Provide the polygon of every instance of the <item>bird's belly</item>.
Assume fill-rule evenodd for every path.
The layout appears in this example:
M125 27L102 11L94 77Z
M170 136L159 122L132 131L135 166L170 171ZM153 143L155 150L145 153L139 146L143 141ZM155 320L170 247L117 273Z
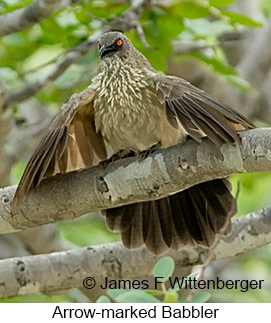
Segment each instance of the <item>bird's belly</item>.
M95 117L95 122L97 127L110 145L115 153L121 150L143 151L160 142L161 142L163 148L177 144L179 142L184 140L185 136L185 131L182 129L174 129L169 123L165 115L163 107L158 104L154 105L137 107L119 107L113 110L107 108L100 114L98 113Z
M163 147L172 146L185 139L186 133L184 129L179 125L178 129L172 127L167 118L164 105L161 104L157 97L156 90L148 74L144 74L141 70L133 70L132 74L128 68L123 70L119 66L119 70L110 69L110 73L106 70L97 81L97 95L94 101L95 127L102 135L110 145L114 153L120 150L130 150L138 152L147 149L160 142Z

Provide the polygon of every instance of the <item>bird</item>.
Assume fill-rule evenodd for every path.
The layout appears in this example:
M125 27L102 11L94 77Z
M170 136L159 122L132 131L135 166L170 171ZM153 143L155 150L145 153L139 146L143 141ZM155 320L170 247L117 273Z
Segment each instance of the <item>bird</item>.
M89 87L82 92L77 105L65 104L39 142L24 171L14 196L11 207L13 211L21 205L44 178L78 168L80 163L84 167L90 167L121 152L131 152L138 156L154 147L162 149L185 142L189 138L198 142L207 137L215 144L220 146L225 143L239 144L241 140L238 131L255 128L253 124L236 111L187 81L176 76L166 75L157 72L142 53L136 49L124 33L117 31L110 31L101 35L97 43L100 60L96 73ZM231 217L237 213L236 201L231 192L231 185L226 177L201 183L190 188L163 198L120 206L102 210L108 228L112 231L120 233L123 245L130 249L136 249L144 245L152 254L159 255L169 250L179 250L185 247L201 246L207 248L213 246L218 235L225 235L231 232Z

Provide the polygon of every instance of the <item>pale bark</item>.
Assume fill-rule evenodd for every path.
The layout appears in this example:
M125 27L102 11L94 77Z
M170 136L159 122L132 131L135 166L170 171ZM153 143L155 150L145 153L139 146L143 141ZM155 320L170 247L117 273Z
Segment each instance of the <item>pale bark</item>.
M51 16L58 8L62 0L36 0L31 2L28 6L17 10L8 14L0 16L0 37L16 32L25 30L30 28L34 25Z
M84 42L75 48L68 50L52 69L49 73L35 83L29 84L17 92L7 92L5 88L0 82L0 187L9 185L10 177L10 170L13 164L20 155L24 152L28 145L27 137L23 135L24 143L14 151L12 156L4 151L4 147L11 135L12 123L13 120L11 108L24 101L32 97L63 74L68 67L77 61L90 51L96 49L96 42L101 33L118 28L122 25L123 31L135 28L143 9L143 8L148 1L140 0L131 3L131 8L127 9L121 16L117 17L110 23L106 24L102 30L90 36L88 40ZM55 235L55 227L51 225L22 232L19 240L17 236L11 235L7 237L4 236L0 238L0 258L28 254L30 249L32 253L43 253L67 249L67 243L62 242ZM60 10L79 1L77 0L64 0L60 1L44 0L36 0L24 8L15 11L0 17L0 36L2 36L27 29L47 18L51 16L56 10ZM39 244L36 243L32 236L39 236ZM23 245L17 246L21 241L26 244L27 250ZM2 249L10 242L10 248ZM52 239L48 241L48 236L53 237Z
M172 147L155 153L145 159L139 157L120 160L110 164L106 169L102 166L97 166L65 174L60 174L44 180L38 188L34 190L25 203L11 214L9 208L16 186L7 187L0 190L0 233L8 233L61 220L74 218L86 213L135 202L161 198L173 193L186 189L196 184L217 178L221 178L236 173L262 172L271 170L271 128L262 128L241 132L242 144L225 144L219 147L212 143L205 138L201 144L189 139L185 144Z
M105 245L82 248L61 252L54 253L47 255L29 256L4 260L0 260L0 298L4 298L41 292L45 293L63 290L76 287L82 287L84 278L93 277L96 281L96 289L99 289L99 284L103 283L105 278L114 279L129 279L138 278L151 275L152 268L159 257L151 254L144 248L132 251L125 249L121 243L114 243ZM252 213L237 219L233 221L233 230L231 235L220 240L216 248L213 252L214 256L214 260L235 256L254 249L271 242L271 208L267 208L258 212ZM173 257L178 265L183 267L200 264L203 264L209 254L209 250L200 247L196 248L186 248L178 252L169 252L165 254Z
M140 29L139 20L145 6L148 4L149 0L141 0L133 2L130 8L129 8L120 15L107 24L99 31L93 34L85 41L76 47L68 50L50 72L44 77L34 83L26 85L25 87L17 92L12 93L8 93L4 105L6 109L13 107L17 104L26 100L37 94L37 93L64 73L69 66L76 62L89 52L96 49L97 40L102 34L111 30L120 30L124 32L135 28L136 30ZM144 43L145 39L141 33L141 38ZM1 28L1 18L0 20L0 30ZM47 0L40 0L45 1Z

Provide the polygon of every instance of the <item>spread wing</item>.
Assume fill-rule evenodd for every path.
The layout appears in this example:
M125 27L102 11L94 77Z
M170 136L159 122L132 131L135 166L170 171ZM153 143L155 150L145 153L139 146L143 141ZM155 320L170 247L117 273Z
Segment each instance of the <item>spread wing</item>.
M236 111L229 107L220 103L220 102L203 91L193 86L188 82L177 77L171 76L158 76L155 82L157 96L160 102L165 105L167 117L172 126L178 128L178 121L190 136L196 140L201 141L202 137L206 136L216 144L220 145L225 142L230 142L241 141L236 131L254 128L254 126L244 117Z
M83 167L90 166L107 157L105 144L101 135L95 131L93 111L93 101L96 93L90 87L80 94L75 94L64 104L62 109L45 133L36 148L28 163L15 193L11 207L14 209L24 202L24 201L33 189L38 186L43 179L57 173L63 173Z

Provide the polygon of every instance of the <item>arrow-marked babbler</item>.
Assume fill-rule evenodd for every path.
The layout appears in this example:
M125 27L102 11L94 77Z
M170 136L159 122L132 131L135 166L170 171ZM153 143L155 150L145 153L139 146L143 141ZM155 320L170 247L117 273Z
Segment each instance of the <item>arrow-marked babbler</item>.
M237 131L254 128L252 124L237 112L181 78L159 74L142 54L131 43L125 35L119 32L109 32L102 35L98 42L98 48L101 59L96 75L88 89L82 92L79 103L76 107L65 105L44 135L29 161L19 184L12 203L12 210L22 204L31 191L40 184L42 179L60 172L67 172L70 168L77 169L79 159L88 167L109 157L106 147L110 147L111 153L116 154L120 151L131 151L138 155L156 145L164 148L184 142L188 135L199 142L206 136L214 143L218 145L225 143L240 143ZM137 248L144 245L154 254L160 254L169 249L179 250L183 247L200 245L209 247L214 243L216 235L223 229L224 234L229 233L231 229L231 217L237 212L236 202L231 193L231 186L227 179L218 179L199 184L181 192L156 200L126 205L102 211L109 229L121 233L123 244L128 248Z

